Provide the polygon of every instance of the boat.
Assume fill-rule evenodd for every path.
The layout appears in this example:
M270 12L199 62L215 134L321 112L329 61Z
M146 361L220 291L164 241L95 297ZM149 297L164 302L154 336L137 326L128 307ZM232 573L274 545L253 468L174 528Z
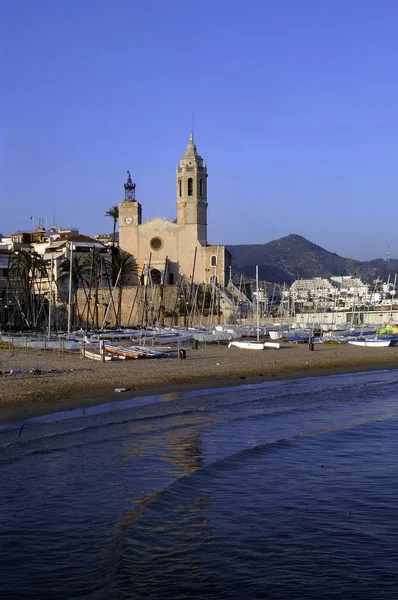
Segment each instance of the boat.
M228 344L228 348L231 348L232 346L243 349L262 350L266 348L276 348L274 349L280 348L280 344L276 342L259 342L243 341L239 341L235 340Z
M171 356L166 352L157 350L153 347L137 346L123 347L121 346L105 345L105 352L127 359L163 358Z
M280 347L280 343L278 342L263 342L264 349L265 348L270 348L279 349Z
M161 333L153 337L153 341L156 343L162 343L166 344L175 343L179 344L183 342L187 342L193 340L194 336L193 332L175 333L171 332L169 333Z
M275 330L270 329L269 331L269 335L271 339L281 339L283 336L283 331L279 329L273 329Z
M367 347L387 347L391 345L391 339L385 339L375 338L373 339L364 339L350 340L349 339L348 344L356 346Z
M145 356L145 358L167 358L169 357L179 349L177 348L173 348L169 346L154 346L150 347L146 346L134 346L133 349L142 352Z
M149 358L153 358L153 355L142 351L142 350L133 347L127 348L119 346L115 346L105 345L105 351L110 354L120 357L124 357L126 359L136 359Z
M393 323L386 323L380 328L375 332L378 334L385 334L389 335L396 336L398 335L398 325L397 325Z
M258 266L256 266L256 288L257 292L256 299L256 341L236 340L230 341L227 348L235 347L243 349L259 350L263 350L266 348L273 348L277 349L281 347L279 342L260 342L260 332L259 309L259 291L258 270Z
M82 351L82 356L86 358L88 358L92 360L106 361L115 360L122 360L126 358L122 356L114 356L105 354L103 357L99 351L85 349L83 353L83 349Z

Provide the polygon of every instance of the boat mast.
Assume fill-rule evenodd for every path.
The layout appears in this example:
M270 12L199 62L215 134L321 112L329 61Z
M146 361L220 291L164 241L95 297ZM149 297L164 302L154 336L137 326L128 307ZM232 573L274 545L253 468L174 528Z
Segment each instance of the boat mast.
M397 274L395 274L394 279L393 288L393 292L392 294L390 293L391 297L392 295L391 303L390 321L392 322L393 320L393 303L395 296L396 290Z
M50 338L51 332L51 327L52 307L52 291L53 271L53 254L51 254L50 274L49 287L49 302L48 323L48 338Z
M256 265L256 288L257 292L256 297L257 302L256 303L256 318L257 342L259 342L259 286L258 269L258 265Z
M72 286L72 276L73 254L73 245L71 241L69 242L70 246L70 254L69 258L70 262L69 267L69 280L68 303L68 316L67 333L67 337L69 340L70 336L71 322L71 308Z
M196 261L197 251L197 247L195 247L195 250L193 262L193 266L190 285L190 290L188 304L188 309L191 315L192 311L191 309L192 297L194 281L195 271ZM187 327L191 326L190 325L188 317Z

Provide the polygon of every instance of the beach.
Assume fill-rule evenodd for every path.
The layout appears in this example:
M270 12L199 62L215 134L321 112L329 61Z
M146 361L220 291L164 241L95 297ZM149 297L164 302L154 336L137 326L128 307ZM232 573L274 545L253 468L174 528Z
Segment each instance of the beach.
M283 379L324 375L338 373L398 368L398 347L372 348L343 345L317 344L312 352L306 344L282 344L280 349L268 349L258 351L229 348L225 345L200 347L196 349L187 348L185 361L175 358L115 361L103 363L83 358L77 353L62 356L50 352L36 351L25 352L16 349L0 351L1 386L0 391L0 421L5 422L38 415L124 399L137 396L158 394L173 391L225 386L276 379ZM126 388L125 392L117 393L114 388ZM20 374L10 374L10 370L21 370Z

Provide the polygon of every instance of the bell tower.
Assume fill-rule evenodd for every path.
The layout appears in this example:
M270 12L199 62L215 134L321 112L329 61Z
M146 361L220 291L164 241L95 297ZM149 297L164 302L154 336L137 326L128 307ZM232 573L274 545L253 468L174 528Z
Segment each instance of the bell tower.
M125 200L135 201L135 192L136 184L132 182L130 171L127 171L128 177L127 181L124 185L125 195Z
M137 249L137 228L142 222L142 208L140 203L136 201L135 194L136 184L133 182L129 171L127 171L128 176L127 181L124 185L125 199L118 205L119 211L119 244L122 249L127 251L132 254L135 254Z
M177 224L187 226L191 226L197 230L197 239L203 246L207 246L207 168L203 160L197 152L193 137L193 133L191 131L188 145L185 154L181 159L176 171L177 197Z
M142 219L142 208L140 203L136 201L135 194L136 184L133 182L129 171L127 171L128 176L127 181L124 185L125 197L124 201L119 204L119 225L132 225L133 223L140 226Z

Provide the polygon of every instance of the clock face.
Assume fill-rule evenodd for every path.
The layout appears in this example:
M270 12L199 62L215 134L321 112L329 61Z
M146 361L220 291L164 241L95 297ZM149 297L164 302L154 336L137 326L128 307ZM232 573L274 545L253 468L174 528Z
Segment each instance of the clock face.
M133 217L129 216L125 218L125 221L127 225L132 224L133 220Z

